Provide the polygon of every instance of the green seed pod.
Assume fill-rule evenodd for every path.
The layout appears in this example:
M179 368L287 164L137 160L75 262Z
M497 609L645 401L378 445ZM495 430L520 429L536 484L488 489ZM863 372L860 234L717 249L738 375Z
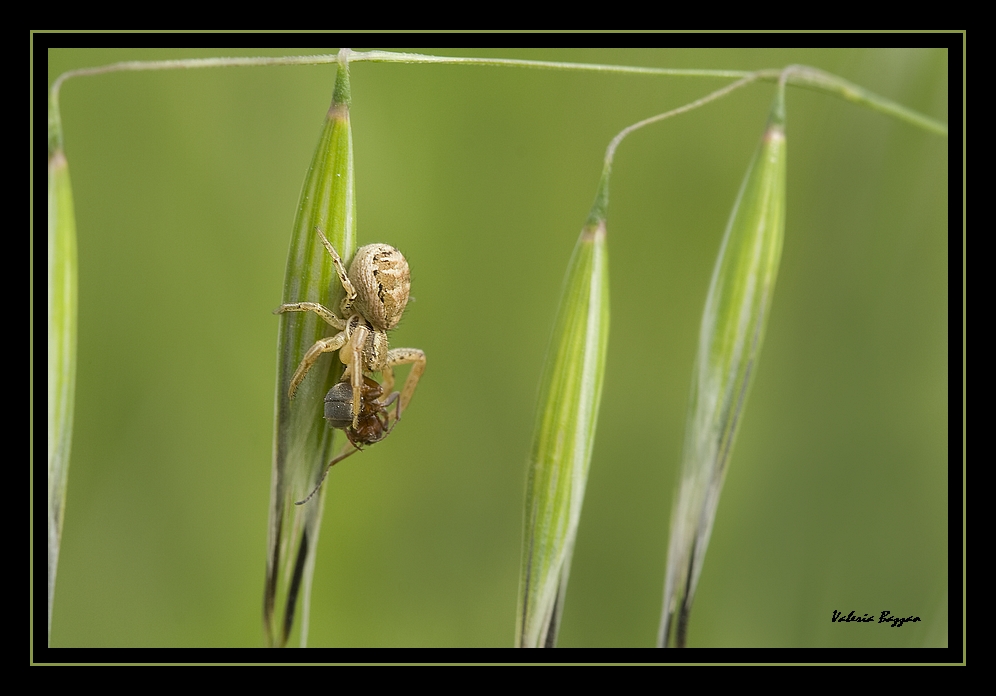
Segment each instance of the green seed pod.
M50 153L48 168L48 622L51 630L52 610L67 487L73 419L76 366L77 328L77 250L74 207L67 161L60 147L56 146Z
M323 356L300 386L293 400L288 397L288 384L303 355L314 342L327 334L328 326L316 315L309 312L280 315L275 413L275 428L264 608L264 625L270 646L286 646L293 626L298 597L302 598L300 646L306 646L311 584L326 485L311 505L295 506L293 502L303 498L317 485L333 450L333 431L323 420L323 396L342 374L343 367L335 356ZM345 60L340 60L332 102L311 164L304 182L288 255L282 303L311 298L327 307L338 307L343 295L333 265L315 230L320 228L347 264L354 254L356 219L353 162L349 109L349 76Z
M780 88L765 133L744 179L727 226L709 288L701 325L686 428L680 486L672 515L664 598L658 645L666 648L673 620L678 615L677 646L685 645L688 617L711 532L717 503L759 354L780 259L784 231L786 190L786 147L783 92Z
M607 174L603 179L594 209L579 237L566 274L558 316L545 363L527 482L524 533L515 643L517 647L552 647L555 643L590 463L604 374L609 325L608 265L604 211Z

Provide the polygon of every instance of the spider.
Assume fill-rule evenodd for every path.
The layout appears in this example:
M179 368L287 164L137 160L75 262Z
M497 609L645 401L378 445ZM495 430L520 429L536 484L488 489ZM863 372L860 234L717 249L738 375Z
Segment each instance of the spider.
M345 449L333 458L326 467L322 477L308 496L294 504L302 505L308 502L320 488L332 466L362 449L361 445L368 445L378 442L387 436L400 418L399 392L394 392L385 400L380 400L384 393L382 386L369 377L364 376L361 397L362 406L358 416L359 426L354 428L353 389L350 380L342 380L331 388L325 398L325 417L331 427L344 430L349 442ZM392 423L387 407L397 402Z
M283 303L274 313L313 311L340 332L333 336L320 339L308 349L291 379L287 397L292 399L298 387L322 353L339 351L339 359L346 367L342 378L349 381L352 393L352 429L359 433L363 404L365 373L382 372L382 393L391 393L394 385L394 367L406 364L412 365L400 395L397 411L398 418L409 403L426 364L424 351L413 348L388 349L387 332L397 326L405 309L410 290L410 272L408 264L401 252L388 244L369 244L358 249L347 273L339 255L320 229L316 227L316 231L332 259L337 275L346 293L339 309L346 319L341 319L321 304L312 302Z

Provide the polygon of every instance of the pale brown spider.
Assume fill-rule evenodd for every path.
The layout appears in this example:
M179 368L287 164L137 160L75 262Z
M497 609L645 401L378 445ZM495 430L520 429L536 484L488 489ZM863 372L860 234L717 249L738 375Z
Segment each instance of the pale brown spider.
M398 325L408 300L410 289L410 272L408 264L401 252L388 244L369 244L358 249L351 263L348 274L337 252L320 229L315 229L331 257L338 277L346 292L340 308L344 320L319 303L303 302L283 304L273 312L312 311L340 331L333 336L321 339L309 348L291 379L288 395L292 399L301 382L322 353L339 351L339 359L346 367L342 379L349 380L352 390L352 429L357 432L361 415L365 373L382 372L382 393L390 394L394 384L394 367L405 364L412 365L400 395L397 412L399 417L409 403L426 364L424 351L413 348L388 348L387 332Z

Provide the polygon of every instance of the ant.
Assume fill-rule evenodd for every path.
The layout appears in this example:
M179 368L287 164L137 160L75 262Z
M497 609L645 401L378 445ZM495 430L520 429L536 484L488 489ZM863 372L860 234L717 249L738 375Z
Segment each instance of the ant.
M364 375L360 398L361 407L358 413L353 411L354 397L353 387L349 378L342 380L332 387L325 396L324 416L330 426L344 431L352 449L345 450L331 460L317 485L307 497L294 504L302 505L308 502L320 488L332 466L357 452L362 450L362 446L374 444L385 438L394 428L401 416L400 394L396 391L382 401L384 391L381 384ZM395 403L394 418L392 423L388 407Z

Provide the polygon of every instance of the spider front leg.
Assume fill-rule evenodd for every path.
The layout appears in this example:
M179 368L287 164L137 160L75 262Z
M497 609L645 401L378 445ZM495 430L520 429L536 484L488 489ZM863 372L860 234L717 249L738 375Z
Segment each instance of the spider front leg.
M321 339L311 346L305 354L291 380L288 392L288 398L293 399L295 392L307 373L322 353L338 351L347 342L348 338L345 331L341 331L334 336Z
M332 257L333 264L339 279L346 293L346 297L343 299L341 308L344 313L348 311L357 296L357 292L349 279L344 265L340 257L320 228L316 227L316 231L320 237L322 242L326 249Z
M272 312L278 314L288 312L301 312L312 311L319 315L324 321L341 331L346 329L346 322L340 319L330 310L318 303L310 302L285 303Z
M340 360L346 367L343 379L349 378L353 395L353 418L352 427L356 430L359 426L359 416L361 412L364 370L364 352L370 332L366 325L361 323L353 330L348 343L340 353Z
M388 351L385 366L382 371L383 378L382 387L385 393L390 393L393 388L394 382L393 368L398 365L413 364L407 377L401 393L398 408L398 418L406 408L412 397L418 382L426 367L426 358L423 350L412 348L396 348Z

